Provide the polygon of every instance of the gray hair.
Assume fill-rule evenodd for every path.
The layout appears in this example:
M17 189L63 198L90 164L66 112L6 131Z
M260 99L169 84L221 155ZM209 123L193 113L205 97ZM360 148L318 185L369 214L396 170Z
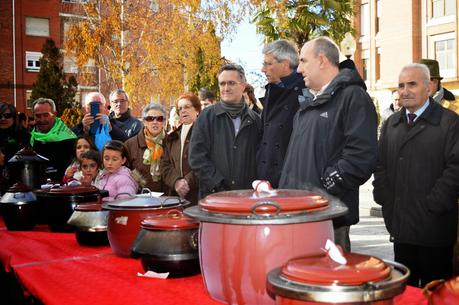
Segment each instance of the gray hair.
M145 106L142 112L142 118L148 117L147 116L148 112L151 110L155 110L161 112L164 116L166 119L167 117L166 111L162 105L154 102L153 102L146 106Z
M117 90L113 90L110 94L109 97L109 101L111 102L115 100L117 96L117 95L124 94L127 101L129 101L129 97L127 93L127 92L122 89L115 89Z
M238 73L239 77L240 80L245 83L246 81L245 72L242 66L239 65L234 63L227 63L229 64L224 64L224 65L220 67L218 74L219 76L222 72L227 71L235 71Z
M330 38L322 36L309 41L314 44L313 45L314 52L317 57L319 54L323 54L328 60L331 64L337 67L339 66L339 48Z
M429 85L430 79L430 71L426 65L424 64L416 63L412 63L406 65L402 68L400 73L401 73L406 70L412 69L416 69L420 71L422 75L424 84L427 86Z
M93 97L97 96L100 97L101 101L101 102L105 107L106 103L106 100L103 94L99 92L90 92L85 96L83 106L84 107L92 101Z
M289 41L285 40L278 40L265 45L262 51L263 54L272 54L275 60L279 62L285 60L289 61L289 65L292 70L296 69L299 63L299 59L298 52L296 45L295 45Z
M53 112L56 112L56 107L55 103L52 99L48 98L44 98L42 97L37 99L33 102L33 106L32 109L34 109L37 104L47 104L51 106Z

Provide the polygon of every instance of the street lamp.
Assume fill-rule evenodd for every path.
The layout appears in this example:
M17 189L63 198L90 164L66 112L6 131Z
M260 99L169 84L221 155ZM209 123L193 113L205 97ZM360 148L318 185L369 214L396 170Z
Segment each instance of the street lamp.
M356 43L354 38L350 32L346 32L345 35L344 39L342 40L340 44L341 52L345 55L347 59L350 59L354 53L356 49Z

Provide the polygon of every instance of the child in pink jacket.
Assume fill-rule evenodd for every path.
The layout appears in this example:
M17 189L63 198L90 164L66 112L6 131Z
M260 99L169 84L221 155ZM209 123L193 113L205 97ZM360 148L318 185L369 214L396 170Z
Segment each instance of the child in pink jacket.
M109 196L104 200L111 201L117 199L129 197L129 194L133 196L137 193L138 185L132 176L129 168L125 166L127 162L128 153L124 144L120 141L112 140L105 145L102 154L104 168L99 179L98 180L97 185L99 189L107 190L109 192Z

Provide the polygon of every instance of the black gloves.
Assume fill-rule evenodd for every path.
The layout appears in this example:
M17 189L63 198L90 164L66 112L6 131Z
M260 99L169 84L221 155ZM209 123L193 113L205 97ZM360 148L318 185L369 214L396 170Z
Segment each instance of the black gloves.
M341 193L345 190L344 186L344 182L341 171L337 168L334 167L330 167L325 170L324 176L321 177L321 181L323 186L326 190L329 193L333 195L337 195Z

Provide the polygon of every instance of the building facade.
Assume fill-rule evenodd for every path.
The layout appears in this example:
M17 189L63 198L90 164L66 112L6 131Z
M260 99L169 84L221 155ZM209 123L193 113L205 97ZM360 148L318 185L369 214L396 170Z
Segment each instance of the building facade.
M75 6L82 0L1 0L0 5L0 58L0 100L14 104L19 111L31 114L31 104L28 100L34 83L40 70L39 61L43 44L49 38L53 39L57 47L62 49L65 36L65 31L71 19L81 18L73 13ZM73 60L64 54L64 72L68 75L75 75L79 72ZM78 79L80 84L77 99L81 99L86 91L98 90L97 82L86 84ZM97 76L99 71L89 62L84 72L91 73Z
M356 31L357 49L355 55L356 64L368 87L371 94L376 97L381 107L386 107L390 102L390 91L397 88L398 77L401 67L409 63L417 62L422 58L436 59L439 63L443 86L459 96L459 69L458 42L459 0L360 0L355 2L356 8L356 13L354 21Z

